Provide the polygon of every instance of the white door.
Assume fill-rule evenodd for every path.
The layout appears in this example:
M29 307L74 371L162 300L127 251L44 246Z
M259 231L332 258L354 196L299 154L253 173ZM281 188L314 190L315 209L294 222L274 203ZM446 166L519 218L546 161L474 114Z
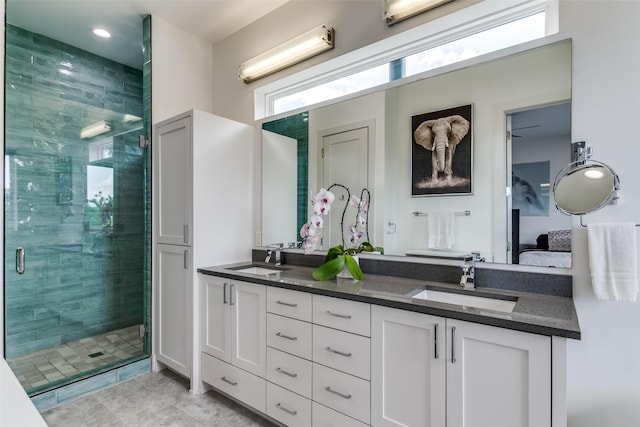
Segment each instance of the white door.
M266 367L266 286L243 282L233 281L231 285L230 298L232 335L232 364L264 378Z
M496 427L530 426L528 427L551 426L551 341L549 337L460 321L447 319L447 331L452 341L447 348L447 427L491 426Z
M192 135L191 126L191 118L187 117L158 127L155 133L155 143L153 148L154 158L154 185L156 189L157 211L157 243L184 245L190 244L191 177L191 160L192 153L191 139Z
M210 355L229 363L231 362L231 335L229 303L230 295L230 284L228 279L204 275L199 275L202 286L202 295L203 303L202 312L204 316L203 323L203 351Z
M369 148L369 127L363 127L324 136L322 141L323 175L323 187L327 188L335 183L341 184L349 188L350 192L358 196L363 188L368 188ZM345 205L348 201L346 194L341 188L334 187L332 191L336 196L332 209L332 213L325 219L326 223L323 230L322 248L326 249L342 243L340 232L340 218ZM348 246L349 225L355 222L355 216L345 218L344 231L345 242Z
M298 238L297 215L297 191L298 182L297 171L298 167L297 146L298 140L263 130L262 137L262 244L267 245L278 243L297 242Z
M190 325L191 313L188 309L191 299L190 289L191 277L189 264L190 250L186 247L167 245L156 245L157 275L157 285L156 306L158 311L157 316L157 331L156 356L157 360L187 377L191 377L191 329Z
M445 425L446 348L445 343L445 318L373 305L371 309L371 395L372 403L371 426L439 427Z

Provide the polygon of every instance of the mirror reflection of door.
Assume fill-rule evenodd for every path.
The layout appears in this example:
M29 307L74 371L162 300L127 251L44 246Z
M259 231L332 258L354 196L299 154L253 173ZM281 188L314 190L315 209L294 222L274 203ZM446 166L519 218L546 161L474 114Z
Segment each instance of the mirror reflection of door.
M334 183L338 183L348 187L351 193L359 196L362 189L368 187L369 127L361 127L350 130L325 135L322 139L322 151L323 187L327 188ZM327 249L342 243L341 230L341 214L347 201L347 193L341 188L335 187L331 190L336 196L331 212L325 219L322 241L322 249ZM348 247L349 231L349 225L356 220L349 215L345 220L343 229L344 235L344 242Z
M551 189L554 178L564 165L570 162L571 130L571 103L563 103L520 111L507 116L507 124L511 124L508 154L510 170L507 185L511 190L508 202L510 225L508 239L511 243L512 252L508 254L508 260L513 264L569 268L571 264L571 248L570 244L571 218L558 211L555 206Z

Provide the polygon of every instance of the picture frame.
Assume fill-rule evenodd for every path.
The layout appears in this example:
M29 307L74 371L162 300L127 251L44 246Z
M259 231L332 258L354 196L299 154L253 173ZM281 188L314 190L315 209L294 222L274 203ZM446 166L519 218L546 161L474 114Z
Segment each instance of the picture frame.
M455 195L466 195L473 194L473 171L472 104L420 114L412 116L412 141L412 197Z

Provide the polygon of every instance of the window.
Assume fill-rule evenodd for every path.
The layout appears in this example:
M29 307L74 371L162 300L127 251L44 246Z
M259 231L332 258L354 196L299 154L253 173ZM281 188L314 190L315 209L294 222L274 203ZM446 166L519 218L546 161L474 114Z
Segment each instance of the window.
M408 77L491 52L543 37L557 30L557 22L551 22L557 15L557 2L523 1L520 6L499 11L480 8L471 13L466 9L450 15L447 21L435 26L435 21L391 37L376 44L342 56L257 89L255 93L256 119L295 110L385 84L393 80ZM466 23L454 24L455 14L466 12ZM496 5L504 2L484 2Z

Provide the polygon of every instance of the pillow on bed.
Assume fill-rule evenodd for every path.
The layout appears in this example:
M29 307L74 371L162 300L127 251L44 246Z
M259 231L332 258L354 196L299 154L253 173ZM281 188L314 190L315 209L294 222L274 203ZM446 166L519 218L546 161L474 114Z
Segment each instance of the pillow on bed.
M571 230L554 230L554 231L548 231L549 251L564 252L571 252Z
M536 242L536 249L544 250L548 250L549 248L548 234L541 234L537 237Z

